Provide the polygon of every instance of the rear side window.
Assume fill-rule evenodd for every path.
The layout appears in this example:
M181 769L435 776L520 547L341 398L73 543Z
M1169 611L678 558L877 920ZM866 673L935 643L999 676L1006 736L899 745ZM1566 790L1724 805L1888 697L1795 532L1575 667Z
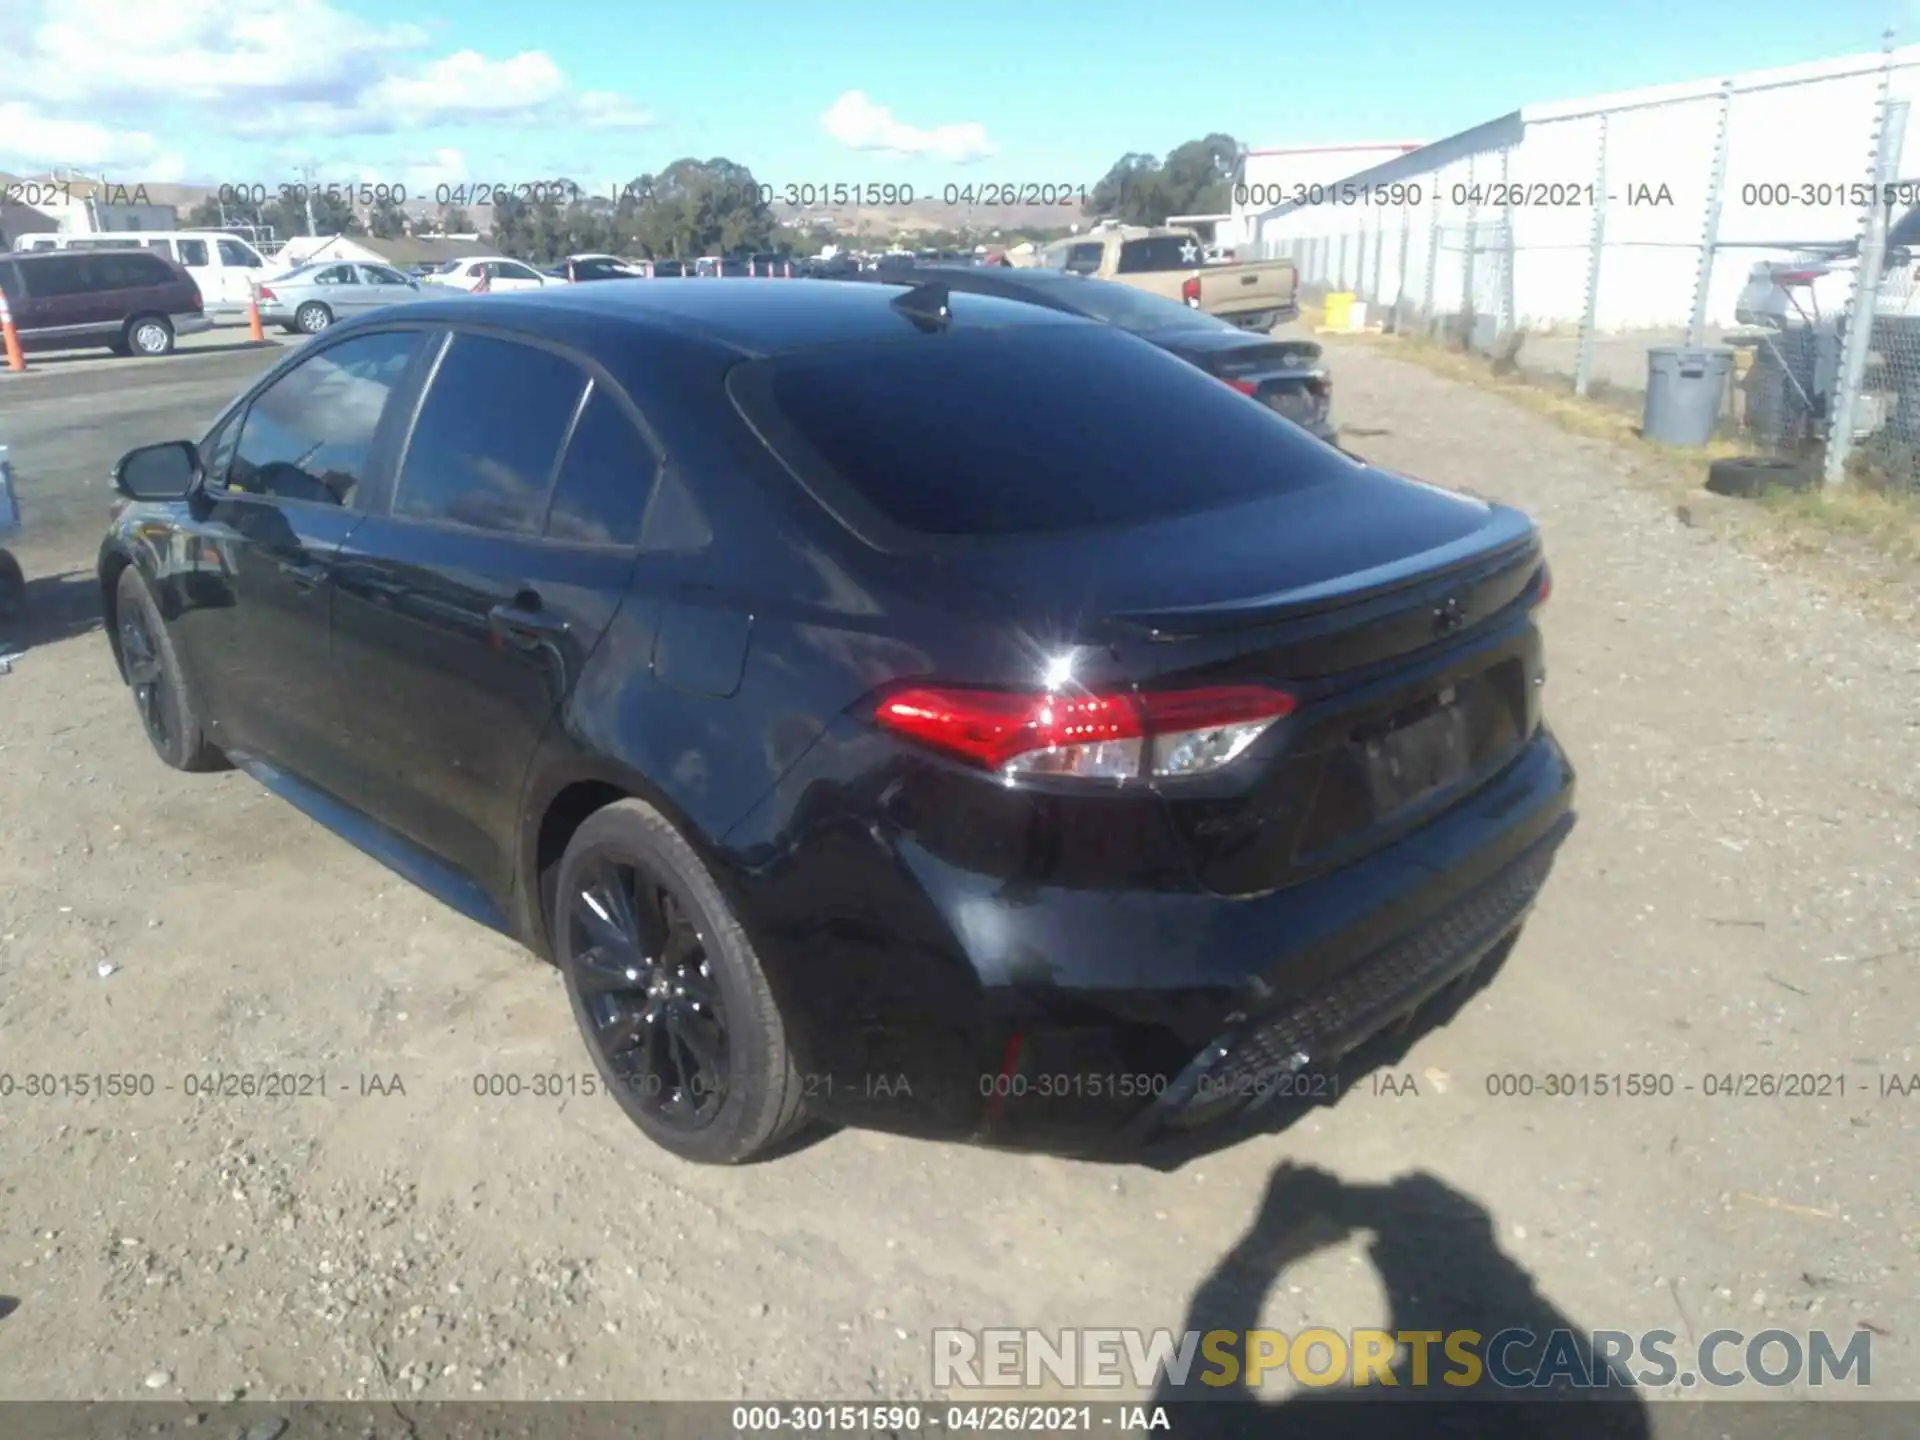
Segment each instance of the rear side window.
M550 479L587 384L584 372L570 360L544 349L487 336L456 334L436 373L414 427L397 487L393 513L407 519L447 521L506 534L539 535Z
M148 239L145 243L148 248L164 255L169 258L174 258L175 253L172 241L164 238Z
M172 275L163 264L154 257L143 252L129 251L122 253L101 253L87 257L86 268L94 288L104 290L148 287L165 283Z
M205 266L209 264L209 249L206 241L195 238L182 238L177 241L180 263L189 266Z
M1197 243L1187 237L1165 236L1125 241L1122 245L1116 268L1118 273L1137 273L1192 269L1201 262L1201 253Z
M1069 531L1202 512L1310 487L1336 477L1345 461L1284 420L1197 369L1134 337L1105 326L1052 325L953 332L892 343L837 346L783 356L748 367L740 391L748 408L767 404L778 444L798 442L797 467L806 476L810 460L891 524L929 536L996 536Z
M376 432L388 402L421 344L416 332L388 332L354 337L299 362L253 399L247 411L227 475L228 487L251 494L354 508L359 485L364 482Z
M89 288L85 269L87 257L78 253L61 253L21 266L27 293L37 298L53 298L83 293Z
M564 543L630 547L637 543L641 519L657 470L657 457L620 406L609 394L596 388L570 438L554 491L546 529L547 538Z

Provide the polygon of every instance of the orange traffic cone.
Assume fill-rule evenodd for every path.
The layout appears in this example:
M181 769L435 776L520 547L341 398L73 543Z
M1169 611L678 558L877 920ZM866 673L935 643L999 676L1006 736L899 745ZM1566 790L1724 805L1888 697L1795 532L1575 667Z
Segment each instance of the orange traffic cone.
M18 335L5 294L0 291L0 338L3 338L5 355L8 369L16 373L23 372L27 369Z
M258 307L258 283L250 285L248 313L250 343L263 344L266 340Z

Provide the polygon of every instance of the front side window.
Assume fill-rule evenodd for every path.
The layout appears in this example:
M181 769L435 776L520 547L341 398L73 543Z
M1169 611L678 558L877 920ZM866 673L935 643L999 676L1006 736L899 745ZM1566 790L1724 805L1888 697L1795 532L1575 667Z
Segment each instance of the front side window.
M422 342L418 332L387 332L355 337L304 360L255 397L247 411L227 479L229 489L260 496L354 507L360 485L364 484L375 436L386 406Z
M540 532L550 478L587 384L585 373L569 359L544 349L488 336L457 334L438 367L410 437L392 508L397 517L451 522L489 531L532 536Z
M170 258L174 258L175 252L172 241L164 238L149 238L145 243L148 248Z
M237 268L259 268L262 262L256 254L236 240L222 238L217 241L217 248L223 264Z
M1084 243L1068 247L1064 254L1060 268L1070 273L1081 274L1091 274L1099 271L1104 255L1104 245L1100 243Z
M207 241L195 238L183 238L178 240L179 256L181 263L190 267L204 267L210 263Z

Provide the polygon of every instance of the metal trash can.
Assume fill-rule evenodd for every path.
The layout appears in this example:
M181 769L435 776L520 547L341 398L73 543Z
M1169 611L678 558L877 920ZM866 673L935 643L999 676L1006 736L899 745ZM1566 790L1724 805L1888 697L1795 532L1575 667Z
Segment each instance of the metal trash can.
M1724 404L1735 352L1729 348L1698 349L1678 347L1656 347L1648 349L1648 381L1643 415L1642 436L1647 439L1672 445L1699 446L1708 443Z

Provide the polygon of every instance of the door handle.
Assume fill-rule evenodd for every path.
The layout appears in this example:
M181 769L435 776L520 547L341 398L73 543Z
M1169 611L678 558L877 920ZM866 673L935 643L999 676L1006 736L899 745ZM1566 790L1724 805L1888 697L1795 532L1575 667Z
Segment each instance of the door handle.
M495 633L510 635L522 641L535 643L564 635L569 629L569 621L541 609L535 596L521 596L512 603L497 604L489 612L489 625Z

